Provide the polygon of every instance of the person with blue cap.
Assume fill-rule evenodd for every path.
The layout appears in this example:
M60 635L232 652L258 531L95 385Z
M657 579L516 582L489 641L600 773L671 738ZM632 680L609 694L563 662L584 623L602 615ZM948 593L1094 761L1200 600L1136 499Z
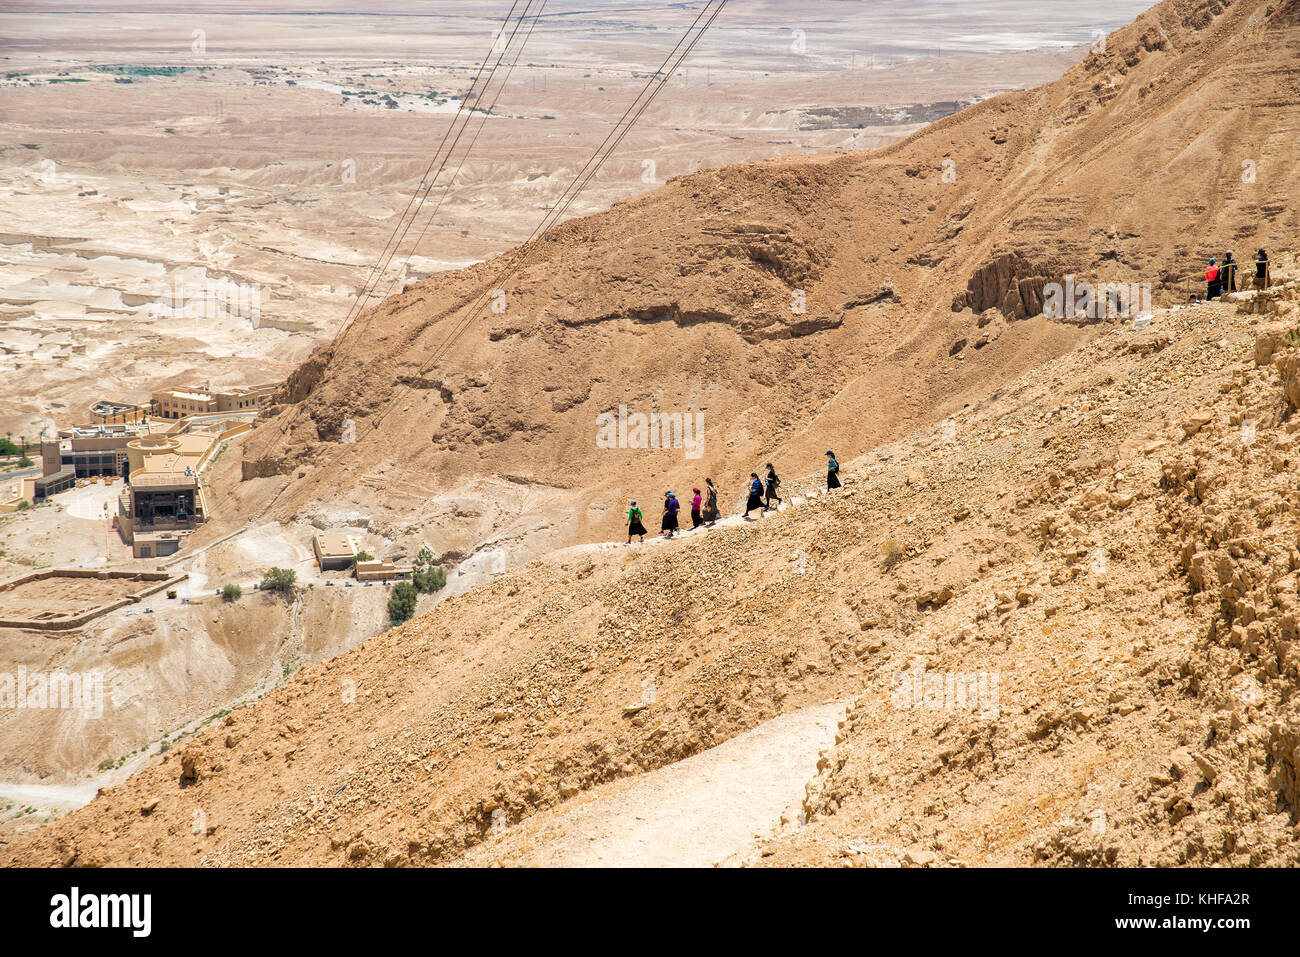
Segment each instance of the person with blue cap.
M824 453L827 458L827 491L841 487L841 483L838 476L839 470L839 465L833 451L829 450Z
M757 508L761 512L766 510L764 505L763 496L763 484L756 473L751 473L751 480L749 488L749 493L744 514L744 519L749 521L749 512Z

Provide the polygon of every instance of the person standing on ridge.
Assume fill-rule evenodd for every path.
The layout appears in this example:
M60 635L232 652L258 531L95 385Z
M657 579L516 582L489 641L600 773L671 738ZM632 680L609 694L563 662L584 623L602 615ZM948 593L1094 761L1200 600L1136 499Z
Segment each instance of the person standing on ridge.
M841 483L838 475L839 471L839 464L836 459L833 451L828 450L825 454L827 458L827 491L841 487Z
M664 510L661 526L665 538L671 538L679 526L678 519L678 513L680 509L680 504L676 499L674 493L667 492L665 497Z
M1258 252L1255 262L1256 266L1255 285L1256 290L1266 288L1269 284L1269 259L1266 250L1261 248Z
M1238 267L1232 252L1227 251L1220 271L1221 279L1221 292L1225 295L1236 291L1236 274Z
M773 465L770 462L766 464L767 471L765 485L765 497L764 506L765 510L771 510L773 498L779 505L784 500L777 494L778 488L781 482L774 469Z
M756 473L751 473L751 480L748 498L744 514L744 518L748 520L750 511L754 509L764 510L763 495L763 484Z
M709 526L715 525L720 516L717 500L717 491L711 478L706 480L706 487L707 493L703 517Z
M646 531L643 521L643 514L641 509L637 505L636 500L631 500L628 516L628 538L627 545L631 544L632 536L636 535L640 536L640 540L643 544Z
M693 497L691 503L691 509L692 529L698 528L703 522L701 510L702 497L699 487L693 489Z
M1205 271L1205 279L1207 286L1206 299L1207 301L1218 297L1220 292L1220 272L1214 257L1210 257L1208 266Z

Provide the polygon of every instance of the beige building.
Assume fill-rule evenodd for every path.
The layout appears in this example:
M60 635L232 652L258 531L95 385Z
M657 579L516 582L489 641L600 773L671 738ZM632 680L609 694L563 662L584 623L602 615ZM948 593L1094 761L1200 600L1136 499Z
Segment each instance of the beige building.
M278 387L274 382L246 387L227 390L214 390L203 387L191 387L156 391L152 394L154 413L157 417L168 419L178 419L192 416L218 413L255 411L261 408L264 401Z
M319 567L323 570L346 570L352 566L360 549L359 540L355 535L339 531L327 531L313 535L313 547Z
M124 541L132 546L136 558L158 558L177 552L186 536L192 533L211 516L207 493L199 474L225 440L248 430L251 424L238 418L199 424L185 423L171 426L171 431L142 433L126 442L124 450L128 482L119 495L117 527Z
M355 576L358 581L381 581L397 579L408 579L412 576L413 568L409 566L398 566L389 561L375 560L368 561L357 561L355 567Z

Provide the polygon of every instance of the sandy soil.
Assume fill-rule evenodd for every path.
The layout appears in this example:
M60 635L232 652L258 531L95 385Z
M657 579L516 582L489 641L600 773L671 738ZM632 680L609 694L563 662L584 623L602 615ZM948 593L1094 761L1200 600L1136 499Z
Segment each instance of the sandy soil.
M105 580L56 576L17 584L0 590L0 599L4 604L6 615L24 620L73 614L91 609L140 590L146 586L140 582L121 578Z
M1069 269L1171 279L1207 247L1284 244L1294 234L1295 156L1277 143L1294 118L1272 91L1294 83L1294 12L1247 1L1212 16L1169 2L1049 88L980 105L876 155L774 161L679 178L656 193L563 228L541 245L550 254L510 296L525 308L487 326L451 364L425 378L428 349L486 270L420 282L375 311L339 349L302 366L244 455L221 463L223 514L255 517L248 534L187 557L198 593L273 560L303 564L309 529L351 522L396 557L427 541L466 573L426 618L381 635L383 590L309 587L292 603L260 595L230 607L154 603L153 616L107 621L68 644L0 634L0 657L17 662L113 663L123 695L99 735L67 715L25 715L5 721L5 781L78 781L89 767L143 771L68 821L6 851L22 862L426 864L453 861L489 836L496 809L512 824L593 789L675 763L804 706L853 698L849 721L803 803L811 827L762 839L764 863L1295 863L1294 604L1293 456L1296 363L1276 329L1277 362L1249 360L1263 320L1227 305L1162 312L1151 336L1118 325L1064 324L1033 317L1033 290ZM770 455L804 503L759 520L643 547L612 547L624 501L720 474L730 503L746 471ZM590 420L626 397L706 410L727 425L703 464L592 452ZM888 681L919 664L947 673L981 668L1004 676L1007 707L994 720L889 707ZM786 117L792 133L844 137L860 103ZM810 495L829 434L857 483L840 496ZM233 348L223 318L210 327L176 316L177 341ZM250 85L253 95L335 95L267 72ZM664 707L648 715L622 712L648 673L660 682ZM1169 208L1191 173L1211 169L1223 187ZM213 833L174 840L199 797L215 821ZM1261 188L1240 180L1239 155L1260 145ZM474 199L503 244L511 228L482 192ZM371 427L351 449L335 441L345 415ZM554 852L578 861L585 851L560 822ZM791 288L812 292L806 319L786 313ZM1258 455L1238 438L1245 419L1262 425ZM1124 575L1084 571L1099 547ZM962 178L939 187L940 160L954 155ZM618 833L598 793L598 834ZM1294 325L1294 295L1267 305ZM946 415L962 437L950 444L935 431ZM186 744L173 755L159 736L181 733ZM1244 673L1260 690L1249 702L1238 689ZM796 765L779 789L809 780Z
M5 848L14 863L319 864L366 866L452 863L515 853L493 836L497 810L519 836L533 818L560 860L589 861L583 841L616 857L653 832L673 802L655 769L677 767L684 823L700 821L692 800L715 787L704 774L681 762L785 715L831 700L853 699L834 746L809 780L810 745L773 786L803 797L807 826L762 837L763 826L732 834L737 847L760 835L751 863L855 866L1289 864L1296 863L1294 727L1296 556L1294 524L1273 519L1298 507L1293 480L1300 359L1284 337L1298 319L1294 282L1263 314L1236 302L1157 312L1145 333L1117 323L1076 352L999 387L998 394L955 416L955 438L931 426L846 463L846 491L813 497L819 476L790 473L790 490L805 503L755 522L652 547L559 554L503 576L347 654L302 671L288 686L233 714L72 816ZM998 675L998 699L963 702L898 697L897 679L916 672ZM191 837L184 825L200 807L213 831ZM650 709L629 712L651 678L656 694ZM1242 443L1244 419L1258 423L1251 443ZM1225 508L1241 520L1223 537Z
M742 863L782 827L798 823L806 784L812 780L821 754L834 744L836 725L844 716L845 705L834 703L802 709L775 718L706 751L647 774L595 787L552 811L537 815L514 827L493 828L489 839L465 857L465 866L589 867L706 867Z

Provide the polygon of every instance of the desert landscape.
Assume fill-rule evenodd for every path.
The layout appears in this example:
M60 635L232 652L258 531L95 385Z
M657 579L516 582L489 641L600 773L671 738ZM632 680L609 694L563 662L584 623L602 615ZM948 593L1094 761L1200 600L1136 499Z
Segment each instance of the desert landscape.
M335 16L197 4L104 4L92 15L42 4L8 4L0 108L0 218L4 268L0 293L1 431L34 437L98 400L139 401L159 386L196 380L238 385L287 376L316 343L336 333L472 81L509 5L459 2L379 5L364 17L340 3ZM841 3L804 4L796 21L770 4L748 3L729 13L569 213L596 211L697 169L773 155L879 147L964 104L1055 77L1094 42L1092 32L1117 26L1141 4L1126 2L1086 11L1010 25L1000 3L975 3L962 35L910 11L892 37L862 42L842 25ZM494 83L437 196L366 306L410 282L499 254L524 239L687 22L685 7L646 21L645 9L611 3L597 16L552 3L505 81Z
M106 672L104 714L53 708L0 712L0 860L10 867L1294 867L1300 864L1300 547L1296 466L1300 403L1300 167L1300 1L1164 0L1156 5L988 2L893 4L734 2L658 87L655 69L714 3L523 8L512 37L494 6L475 2L355 11L174 4L136 30L135 7L108 3L94 17L113 40L87 39L82 13L14 3L4 72L3 293L4 432L57 433L103 399L158 415L149 397L274 382L196 469L205 519L167 560L139 558L102 506L142 493L87 481L0 516L0 571L6 579L57 566L167 571L182 583L64 632L0 627L0 670ZM668 492L687 503L708 478L720 491L717 524L656 535ZM71 602L63 576L12 587L24 605L87 608L129 587L103 578ZM587 163L644 89L655 99L589 177ZM510 74L462 106L488 48ZM754 506L750 483L775 463L780 505ZM1229 288L1210 277L1228 252L1240 263ZM650 534L633 543L628 503L640 504ZM465 153L438 144L462 116Z
M485 2L380 6L363 17L343 4L310 15L289 9L109 4L91 14L39 4L11 5L0 93L0 206L6 223L0 279L0 429L17 443L93 420L92 403L136 404L164 387L234 387L286 379L320 342L328 342L357 311L424 277L498 256L530 234L690 19L694 8L673 9L647 23L644 8L610 3L598 16L551 3L468 132L450 180L380 277L370 273L499 31L504 11ZM1111 3L1100 25L1085 7L1010 24L1005 4L971 4L958 32L921 9L888 9L894 27L886 37L865 27L878 10L857 13L862 31L846 33L841 4L805 5L796 21L771 4L748 4L728 14L565 215L568 219L640 195L693 171L761 157L878 148L968 104L1055 77L1139 6ZM246 653L228 651L228 621L197 603L227 582L255 583L269 564L295 569L304 583L318 577L309 542L320 529L341 526L369 536L364 548L399 561L427 544L453 572L443 595L465 591L494 573L497 559L518 563L556 547L603 536L605 514L554 500L557 483L520 482L505 462L445 481L428 476L383 478L384 495L349 482L299 510L271 512L269 482L243 482L238 447L212 466L211 492L221 503L177 568L188 575L177 603L155 596L144 615L119 614L94 622L59 660L91 668L107 642L155 649L129 655L117 682L157 706L175 683L155 670L158 621L190 637L207 676L186 669L183 694L157 716L97 719L115 726L67 749L77 716L48 716L73 727L63 734L22 733L34 752L12 745L0 781L62 788L70 779L121 780L121 755L158 742L201 709L208 716L283 678L284 654L267 655L260 632ZM145 566L111 527L116 491L84 482L46 507L1 518L0 576L16 577L33 568ZM384 628L383 602L359 591L329 602L359 605L318 648L331 654ZM37 471L12 466L0 474L0 499L21 494L21 477ZM18 642L5 653L16 663L41 662L46 644Z

